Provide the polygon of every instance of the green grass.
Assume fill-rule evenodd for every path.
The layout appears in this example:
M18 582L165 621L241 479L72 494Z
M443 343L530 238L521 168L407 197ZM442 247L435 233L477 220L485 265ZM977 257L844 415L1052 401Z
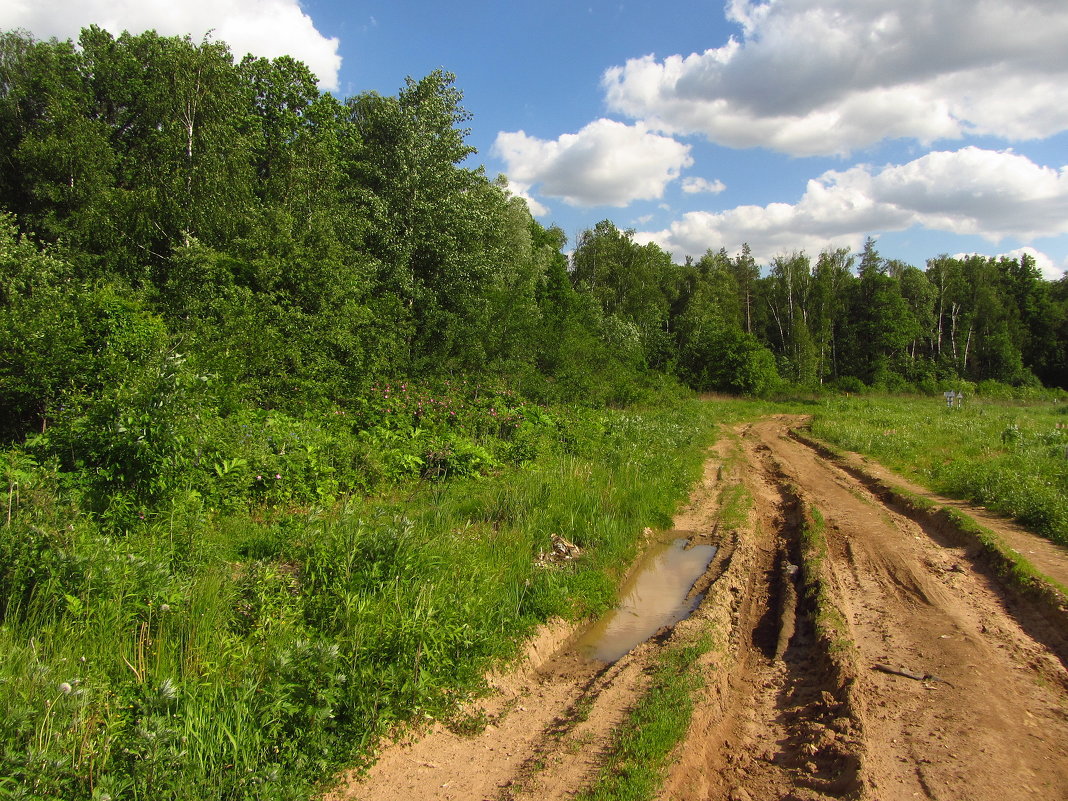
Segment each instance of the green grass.
M141 526L115 535L38 481L36 501L25 494L9 525L0 523L0 777L0 797L47 799L297 799L310 797L323 779L366 758L377 738L389 728L428 714L448 720L462 698L479 691L487 667L516 653L523 637L551 615L582 616L612 604L616 583L645 526L664 527L698 475L713 429L709 404L675 400L658 409L577 413L540 444L537 458L478 477L409 482L377 498L355 498L322 508L213 511L191 494L170 515L154 515ZM584 558L563 568L539 568L536 558L557 532L583 548Z
M733 483L724 488L720 500L721 505L718 518L721 526L726 529L737 528L744 523L748 515L752 502L752 496L748 489L741 483Z
M692 716L694 693L703 685L695 662L711 647L710 641L702 640L696 643L672 647L665 651L653 675L650 688L630 714L610 755L593 786L577 795L579 801L644 801L657 797L672 752L685 736Z
M1060 544L1068 546L1068 429L1055 427L1068 421L1062 404L1038 403L1027 405L972 400L961 410L947 410L939 398L862 397L826 400L812 421L812 434L841 448L863 453L943 494L981 504L1016 519L1033 530Z
M825 564L828 557L828 548L825 532L825 521L819 509L805 504L802 510L802 524L800 532L801 560L804 596L810 608L817 637L826 643L832 658L850 651L853 647L846 620L831 598Z

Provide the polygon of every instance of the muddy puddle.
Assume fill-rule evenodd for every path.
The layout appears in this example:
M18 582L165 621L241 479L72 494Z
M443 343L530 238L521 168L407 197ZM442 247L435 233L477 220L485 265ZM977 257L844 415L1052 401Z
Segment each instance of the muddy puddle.
M632 576L621 589L619 605L591 626L576 643L576 650L586 658L609 663L616 661L665 626L671 626L688 616L700 604L701 596L687 597L696 580L704 573L716 552L716 547L709 545L688 546L690 541L684 537L677 537L652 548L644 554Z

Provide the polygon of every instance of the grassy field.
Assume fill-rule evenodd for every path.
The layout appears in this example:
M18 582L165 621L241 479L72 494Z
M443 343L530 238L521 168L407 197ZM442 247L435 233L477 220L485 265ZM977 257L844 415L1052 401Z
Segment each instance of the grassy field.
M970 403L961 410L946 410L938 400L868 396L793 404L665 399L655 408L625 411L539 411L527 437L473 440L468 450L492 468L386 484L373 496L353 494L313 504L287 496L262 506L211 505L210 492L191 493L170 510L116 530L80 511L42 472L24 469L6 454L7 497L0 527L0 798L71 799L306 799L337 767L360 762L383 731L425 715L447 718L457 701L478 690L486 667L513 654L522 636L552 615L578 616L600 612L612 603L619 570L630 561L643 526L666 526L696 476L716 422L738 422L776 411L813 412L813 433L841 447L864 452L934 488L1003 510L1059 542L1068 542L1068 433L1065 406ZM579 567L548 570L537 564L557 532L585 550Z
M818 405L812 423L812 434L841 448L863 453L939 492L976 503L1015 518L1033 530L1060 544L1068 545L1068 404L1053 402L1018 404L970 399L959 409L946 409L942 398L869 397L829 399Z
M116 535L66 505L41 482L17 498L11 487L12 516L0 523L0 547L5 559L0 607L0 798L69 799L304 799L340 766L358 763L387 728L424 715L447 716L457 700L478 689L487 666L512 654L523 635L552 615L576 616L600 611L613 601L618 569L630 559L643 526L668 526L676 506L697 476L712 430L709 405L676 399L647 410L559 413L550 438L539 440L536 457L466 478L402 482L373 498L353 496L321 507L272 506L222 512L193 503ZM582 565L564 570L539 568L537 557L555 532L584 548Z

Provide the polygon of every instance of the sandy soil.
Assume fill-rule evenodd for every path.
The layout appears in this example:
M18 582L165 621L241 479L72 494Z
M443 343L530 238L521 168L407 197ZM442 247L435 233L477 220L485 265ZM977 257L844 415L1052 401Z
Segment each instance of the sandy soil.
M463 735L436 724L384 747L368 775L343 777L328 799L571 799L594 778L618 727L646 686L649 667L667 642L699 630L710 632L716 645L700 664L706 681L686 740L679 748L660 797L679 801L848 798L999 801L1068 798L1068 632L1052 631L1039 611L998 584L966 548L887 507L856 477L787 433L800 419L781 416L725 432L675 527L721 548L696 589L708 591L694 615L609 666L585 662L570 649L577 632L564 622L546 627L519 665L492 680L497 691L472 711L490 721L479 733ZM831 602L845 622L845 641L829 643L816 636L807 601L796 598L800 505L820 511L830 552L824 566ZM1026 555L1039 552L1053 569L1068 562L1063 551L983 512L964 508ZM729 528L719 520L721 491L742 481L754 499L748 522ZM881 671L876 665L898 668L911 676Z

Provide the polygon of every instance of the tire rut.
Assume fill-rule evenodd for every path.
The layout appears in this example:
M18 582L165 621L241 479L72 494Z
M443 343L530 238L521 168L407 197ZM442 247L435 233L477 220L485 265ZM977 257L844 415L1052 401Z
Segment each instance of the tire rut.
M731 643L718 668L726 678L710 689L662 797L677 799L797 798L850 798L859 794L862 759L861 724L849 699L849 678L829 652L829 641L818 636L813 603L804 590L812 577L806 577L800 534L805 520L804 503L769 448L751 435L749 426L739 430L748 468L746 480L755 499L751 522L740 536L737 559L743 560L744 579L712 588L719 598L734 596Z
M946 799L969 801L1068 797L1068 673L1048 622L998 583L972 551L939 527L905 513L872 484L835 465L826 454L788 436L802 418L778 416L727 431L675 526L720 549L691 592L704 596L693 615L609 666L592 666L571 652L563 636L511 680L505 695L487 705L489 726L475 736L461 737L438 726L420 739L388 747L368 779L350 784L330 798L386 799L399 797L553 801L572 797L595 777L630 709L643 692L660 650L676 638L700 632L715 643L698 665L705 681L684 743L658 797L678 801L776 801ZM727 489L742 482L752 500L747 519L723 524L718 513Z
M1004 591L972 566L965 551L888 506L859 481L826 461L821 455L786 437L786 420L772 420L755 426L755 435L772 450L787 475L824 514L836 602L847 621L860 668L855 695L863 723L866 752L864 794L872 798L992 799L1061 797L1068 787L1066 700L1061 681L1048 680L1064 673L1055 656L1021 625L1016 604L1007 604ZM876 665L900 666L915 676L939 676L942 681L921 681L872 669Z

